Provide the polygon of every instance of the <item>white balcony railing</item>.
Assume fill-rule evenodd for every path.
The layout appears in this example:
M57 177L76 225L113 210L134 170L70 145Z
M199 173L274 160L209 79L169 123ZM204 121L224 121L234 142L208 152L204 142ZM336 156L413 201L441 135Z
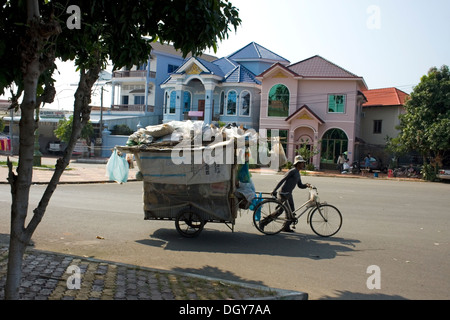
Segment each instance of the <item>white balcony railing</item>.
M116 71L113 73L113 77L116 78L132 78L130 77L139 78L145 78L147 75L147 71L143 70L138 70L134 71ZM156 78L156 72L150 72L149 75L150 78Z
M111 111L116 112L145 112L145 105L112 105L111 107ZM147 106L147 112L154 112L154 106L149 106L151 105Z

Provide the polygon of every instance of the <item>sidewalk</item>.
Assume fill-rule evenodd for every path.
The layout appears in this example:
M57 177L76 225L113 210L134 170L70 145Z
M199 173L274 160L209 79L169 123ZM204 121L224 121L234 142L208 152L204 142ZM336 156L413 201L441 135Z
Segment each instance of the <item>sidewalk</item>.
M106 174L106 164L108 159L98 158L94 158L90 159L73 159L61 177L60 182L61 184L66 183L93 183L110 182ZM32 181L35 184L47 184L53 175L54 171L51 167L55 165L57 158L55 157L43 157L41 161L43 166L49 166L49 168L34 167ZM7 183L8 169L4 164L0 168L0 183ZM136 166L134 169L130 169L129 174L129 181L134 180L138 170ZM0 155L0 162L3 163L7 161L7 157L3 155ZM18 162L18 157L10 157L10 161L14 162Z
M38 250L28 247L24 259L22 281L20 291L21 300L248 300L307 300L307 293L277 289L191 274L160 270L125 264ZM105 183L110 182L106 175L106 159L89 159L82 161L72 160L67 171L63 173L60 183ZM4 300L4 289L6 280L8 249L7 244L0 244L0 300ZM33 169L33 184L45 184L49 182L53 173L52 169ZM8 170L7 166L0 166L0 184L7 184ZM42 158L42 165L54 165L57 158ZM129 171L129 181L135 180L135 175L138 169L134 168ZM79 287L76 287L77 271L80 276ZM0 155L0 161L6 161L6 156ZM17 161L17 157L11 157L10 161Z
M276 289L185 273L159 270L113 262L37 250L28 247L24 259L22 281L20 291L21 300L257 300L307 300L307 293ZM0 245L0 300L4 300L4 290L6 279L8 247Z

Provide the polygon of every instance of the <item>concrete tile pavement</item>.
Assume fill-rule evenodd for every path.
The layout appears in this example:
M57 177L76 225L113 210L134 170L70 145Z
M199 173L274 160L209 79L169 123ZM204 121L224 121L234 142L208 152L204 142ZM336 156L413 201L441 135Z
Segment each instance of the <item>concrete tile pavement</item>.
M28 247L24 258L23 273L20 294L22 300L244 300L248 299L277 300L304 300L308 298L307 293L283 290L184 273L165 271L107 261L50 252L41 251ZM106 159L89 159L84 161L72 161L68 170L62 175L60 183L98 183L110 181L106 176ZM0 300L4 299L4 288L6 280L8 248L6 244L0 244ZM48 183L53 175L53 169L34 169L32 183ZM8 170L7 166L0 166L0 183L7 183ZM51 165L56 162L56 158L42 158L42 164ZM129 180L133 180L138 169L130 169ZM6 156L0 156L0 161L6 161ZM11 157L11 161L17 161L17 158Z
M23 276L19 292L22 300L246 300L250 299L273 300L307 300L307 294L299 292L283 290L229 281L185 273L166 271L89 258L36 250L32 248L28 248L25 255L23 265ZM4 300L4 289L6 280L8 248L4 245L0 245L0 300Z

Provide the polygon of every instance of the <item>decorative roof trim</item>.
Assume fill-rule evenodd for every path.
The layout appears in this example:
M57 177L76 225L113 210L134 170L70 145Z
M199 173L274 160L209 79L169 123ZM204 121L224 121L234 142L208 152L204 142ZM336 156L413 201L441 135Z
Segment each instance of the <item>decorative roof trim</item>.
M324 124L325 122L310 109L307 105L303 105L303 106L296 110L295 112L285 119L286 122L290 122L291 121L304 110L317 120L320 124Z
M278 62L276 63L262 73L256 77L258 80L262 80L265 77L269 75L269 73L270 73L276 69L279 68L283 70L292 76L296 78L302 78L302 77L293 71L289 69L285 66Z

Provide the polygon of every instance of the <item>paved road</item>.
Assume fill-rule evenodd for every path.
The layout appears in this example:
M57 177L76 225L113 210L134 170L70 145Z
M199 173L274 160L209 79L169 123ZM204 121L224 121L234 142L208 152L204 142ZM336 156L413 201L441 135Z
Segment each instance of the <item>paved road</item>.
M169 270L182 271L279 288L307 292L311 299L450 299L450 287L448 276L450 272L449 245L450 233L448 213L450 184L347 178L303 177L304 181L318 186L321 199L339 206L344 216L343 229L334 238L324 239L315 236L302 218L295 234L282 234L270 237L259 234L251 224L251 214L243 212L237 220L234 234L223 224L207 224L200 237L193 239L182 238L177 233L173 222L144 221L142 210L142 183L79 185L62 185L58 187L47 213L33 238L36 248ZM9 232L9 214L10 198L8 185L0 185L0 241L5 241ZM270 191L281 176L253 175L258 191ZM381 289L367 289L367 280L372 274L367 273L367 268L373 265L379 266ZM44 186L34 186L30 202L37 203ZM306 190L295 190L295 198L297 205L306 199Z

